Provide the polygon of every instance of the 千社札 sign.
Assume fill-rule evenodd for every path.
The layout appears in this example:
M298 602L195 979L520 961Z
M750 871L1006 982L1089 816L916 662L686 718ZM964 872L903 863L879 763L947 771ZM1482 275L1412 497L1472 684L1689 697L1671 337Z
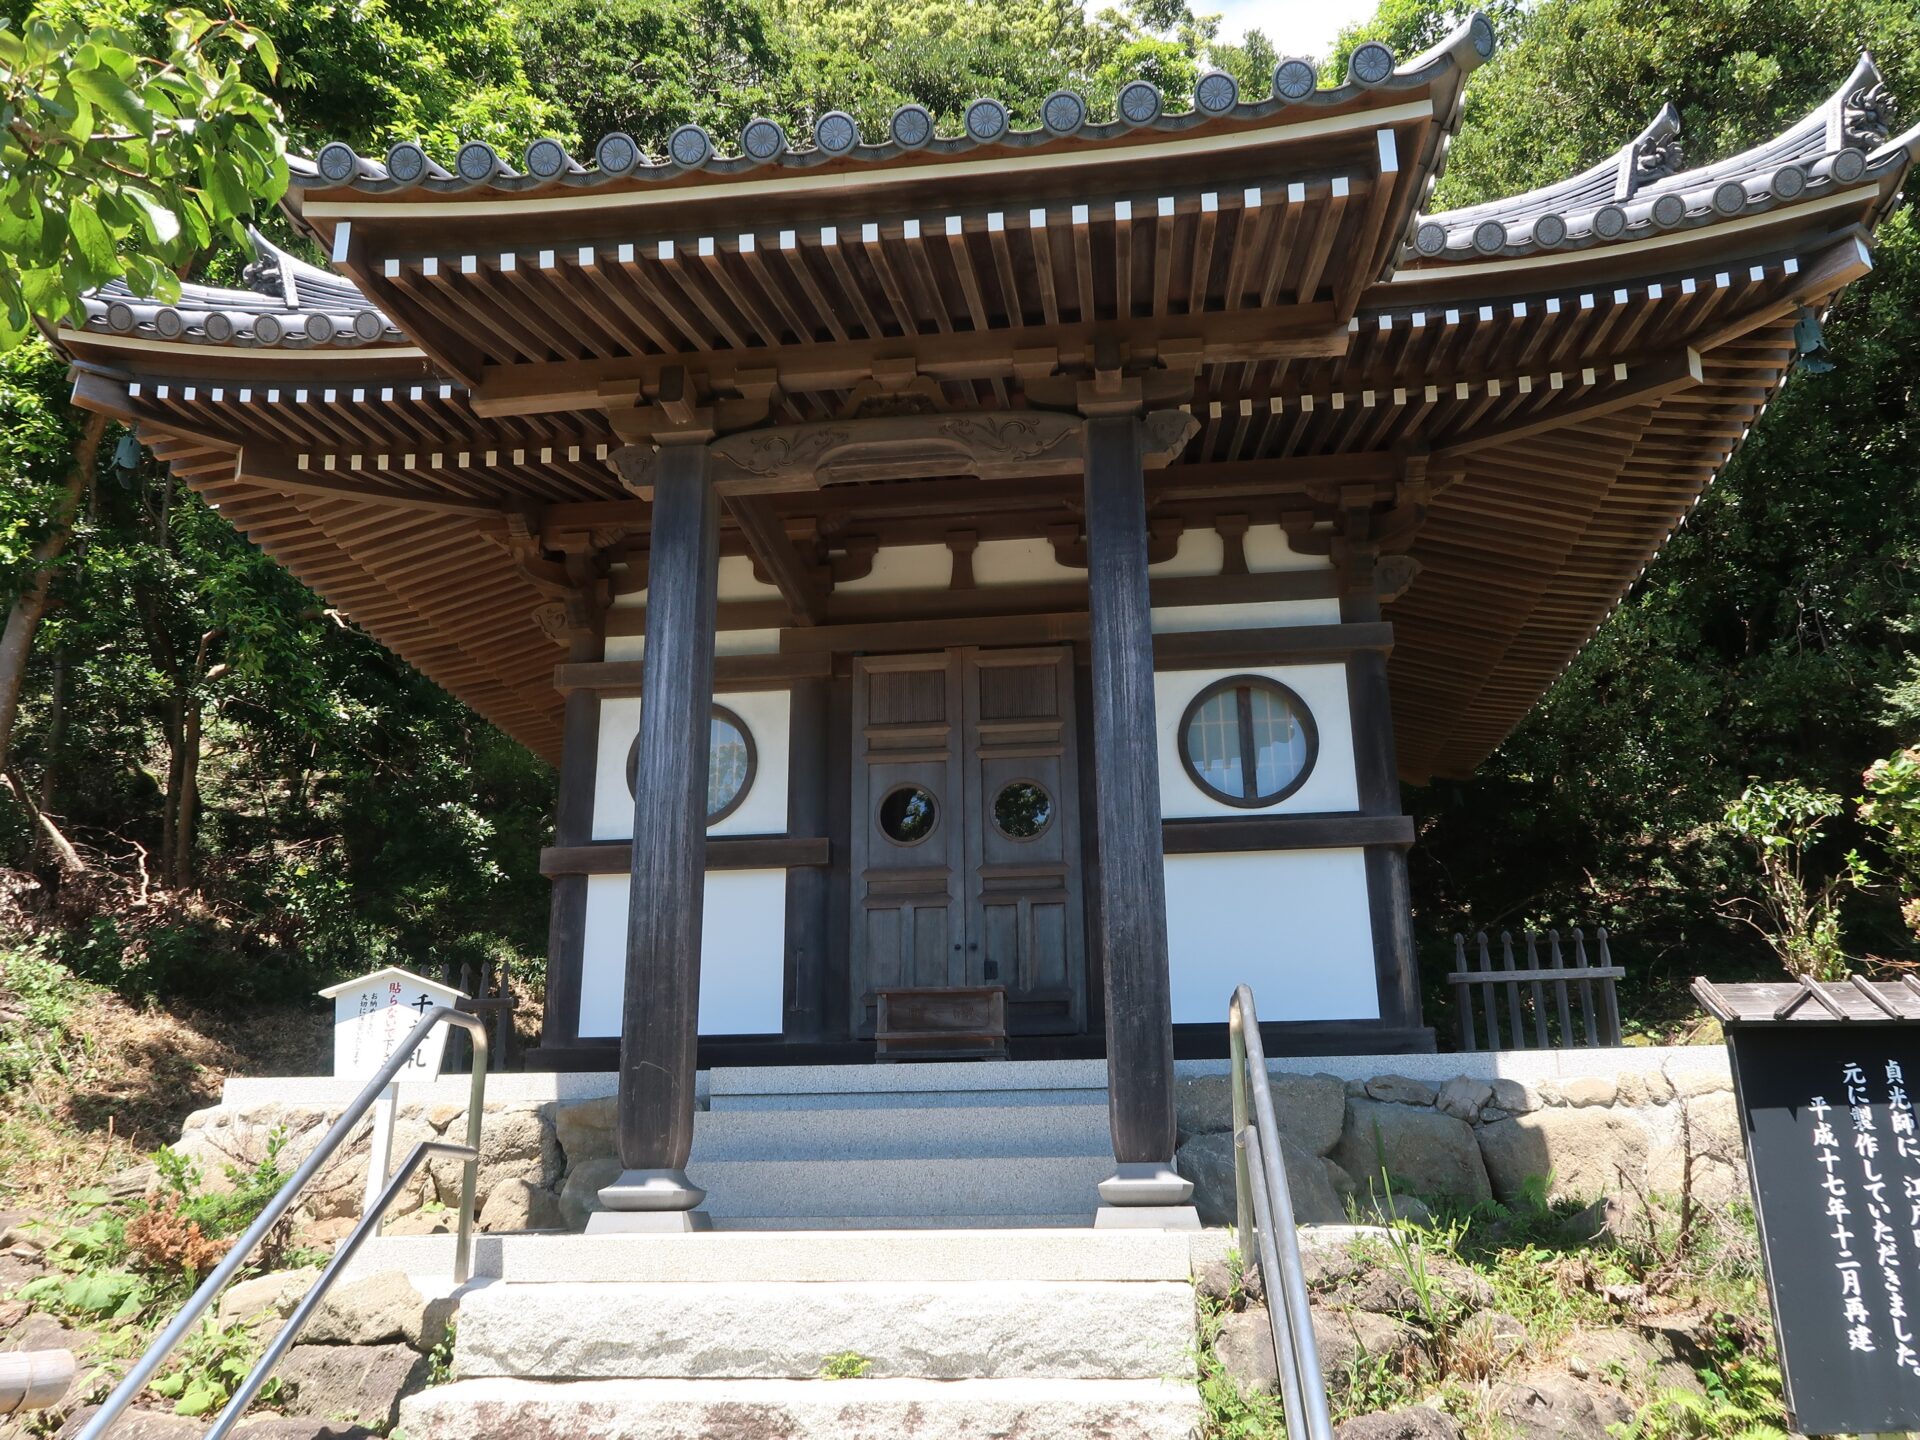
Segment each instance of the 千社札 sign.
M320 994L334 1002L334 1074L340 1078L369 1079L402 1043L427 1011L436 1006L453 1006L464 992L395 967L391 967L321 990ZM415 1050L411 1061L396 1077L402 1080L431 1080L439 1075L449 1027L437 1026Z
M1781 1356L1790 1429L1802 1434L1880 1433L1920 1429L1920 1140L1912 1086L1920 1077L1920 1024L1899 1021L1795 1022L1728 1025L1727 1034Z

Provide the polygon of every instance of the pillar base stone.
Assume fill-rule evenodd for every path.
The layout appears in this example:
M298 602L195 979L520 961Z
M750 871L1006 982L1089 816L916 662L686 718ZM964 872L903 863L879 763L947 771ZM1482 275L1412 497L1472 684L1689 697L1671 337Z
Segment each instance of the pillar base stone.
M1203 1228L1196 1209L1192 1206L1157 1206L1129 1205L1125 1206L1102 1206L1096 1209L1093 1222L1095 1230L1137 1230L1198 1231Z
M694 1210L705 1200L707 1192L691 1183L682 1169L629 1169L623 1171L614 1182L598 1191L599 1202L611 1212L681 1212Z
M1118 1162L1115 1174L1098 1185L1099 1194L1108 1207L1183 1207L1191 1198L1194 1188L1192 1182L1179 1175L1170 1162Z

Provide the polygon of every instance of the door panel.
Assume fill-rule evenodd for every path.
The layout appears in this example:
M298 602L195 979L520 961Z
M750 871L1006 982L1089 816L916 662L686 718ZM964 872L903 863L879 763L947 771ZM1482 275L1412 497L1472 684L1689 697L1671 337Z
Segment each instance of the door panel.
M1085 1027L1085 973L1072 663L1067 649L985 650L967 648L933 655L862 657L854 661L852 1021L856 1035L872 1034L876 990L898 986L1005 985L1013 1033L1073 1033ZM918 793L936 807L930 825L898 798Z
M959 984L964 960L963 889L965 806L959 752L963 727L958 675L946 653L862 658L854 662L854 744L852 826L852 1023L857 1034L871 1034L875 990L890 987ZM930 820L909 802L920 796L931 806Z
M1053 647L1027 650L968 650L959 653L966 709L964 748L968 796L967 983L1006 985L1010 1018L1023 1033L1054 1033L1080 1030L1084 1020L1084 949L1078 837L1078 775L1072 707L1073 677L1069 650Z

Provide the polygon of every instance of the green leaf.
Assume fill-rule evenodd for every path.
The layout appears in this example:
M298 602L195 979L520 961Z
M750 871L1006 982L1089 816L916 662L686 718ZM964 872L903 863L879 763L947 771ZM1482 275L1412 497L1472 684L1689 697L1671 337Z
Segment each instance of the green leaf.
M113 237L95 209L83 200L75 199L70 208L68 218L71 235L76 251L89 268L97 272L110 272L115 269L116 249Z
M138 96L111 70L101 65L94 68L70 70L68 78L73 87L102 111L143 135L152 133L152 117Z
M173 211L139 188L129 188L120 193L137 208L146 232L155 245L172 246L181 236L181 221Z

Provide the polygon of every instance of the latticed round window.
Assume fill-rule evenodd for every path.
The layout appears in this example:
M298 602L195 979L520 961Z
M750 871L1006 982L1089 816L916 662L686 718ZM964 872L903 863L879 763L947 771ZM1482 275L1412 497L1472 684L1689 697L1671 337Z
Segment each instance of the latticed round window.
M1263 676L1242 675L1221 680L1203 689L1186 708L1179 730L1180 758L1190 778L1207 796L1241 808L1260 808L1279 803L1304 784L1317 758L1318 732L1303 700L1288 687Z
M707 825L712 825L732 814L745 800L757 772L757 752L749 729L739 715L716 704L711 711L707 796ZM635 788L639 739L637 733L626 760L626 782L631 795Z

